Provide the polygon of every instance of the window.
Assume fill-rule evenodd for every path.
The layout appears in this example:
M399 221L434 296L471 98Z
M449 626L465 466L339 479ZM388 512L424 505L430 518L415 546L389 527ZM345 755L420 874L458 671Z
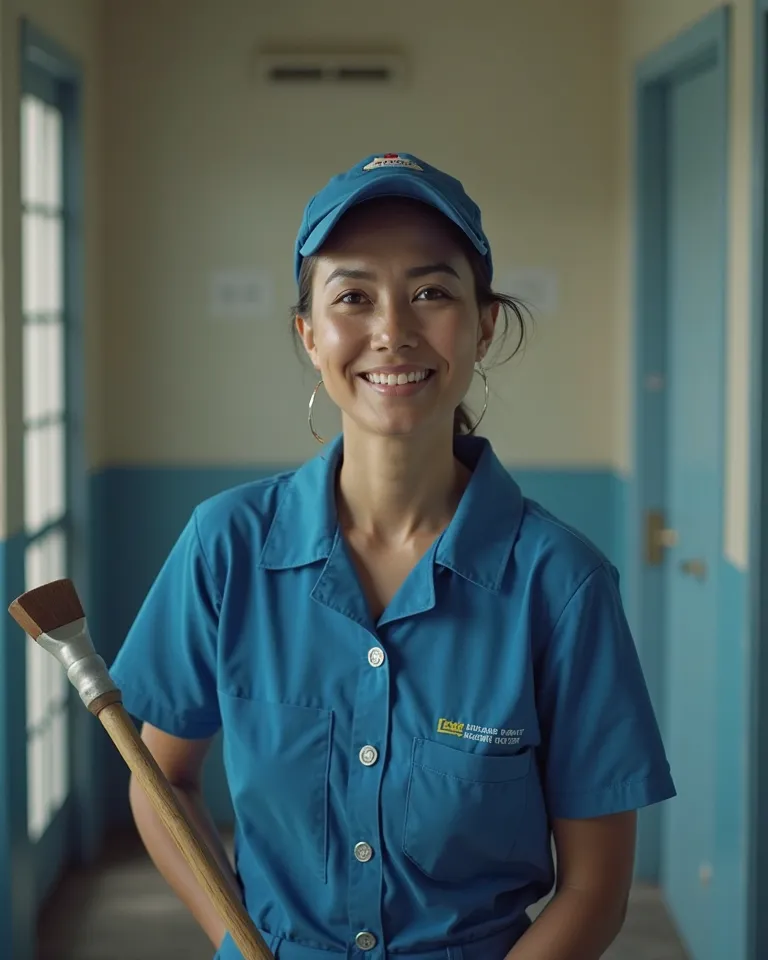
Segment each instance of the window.
M67 448L64 265L65 209L63 198L64 117L58 108L32 94L24 94L21 108L23 381L25 530L26 534L25 590L68 574ZM28 829L31 840L38 840L66 798L69 789L68 750L68 710L70 687L66 674L56 660L33 643L27 643L27 671Z

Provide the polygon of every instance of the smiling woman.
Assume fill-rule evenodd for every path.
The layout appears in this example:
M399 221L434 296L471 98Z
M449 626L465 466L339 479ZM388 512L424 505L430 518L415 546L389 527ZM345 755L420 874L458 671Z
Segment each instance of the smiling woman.
M330 181L307 205L295 245L295 274L300 294L291 318L298 340L342 416L342 433L298 470L223 492L198 506L156 580L111 670L128 710L144 721L143 737L201 828L218 844L200 796L200 771L212 738L220 729L236 824L236 869L230 874L256 924L280 960L401 956L405 960L597 960L621 930L632 876L636 809L673 797L675 790L620 596L616 570L594 546L524 495L461 406L475 371L483 371L492 344L515 327L513 354L523 341L523 312L517 301L492 291L493 261L478 209L458 181L410 154L368 158ZM227 960L240 955L134 785L130 793L137 826L154 861ZM555 895L533 923L527 911L555 887Z
M425 203L399 197L372 199L351 212L336 226L324 247L324 256L302 256L298 277L299 300L291 313L291 324L317 366L310 320L316 295L318 308L335 306L334 315L361 318L387 301L393 310L398 309L393 283L393 271L400 269L400 296L421 307L410 316L414 324L420 315L424 326L431 319L433 336L446 334L446 319L459 320L465 332L471 332L473 319L479 331L476 372L485 380L490 339L495 338L497 357L505 361L517 353L524 343L526 308L519 299L492 290L490 265L459 227ZM385 396L407 397L421 391L404 385L432 380L439 367L403 361L388 364L378 356L372 370L360 373ZM454 408L453 430L456 434L474 432L482 417L473 416L459 399ZM512 328L515 332L513 346L506 356L501 355ZM369 262L369 269L354 268L352 262L364 258ZM325 373L318 367L331 397L343 408L325 379ZM501 307L503 321L499 330L498 315ZM378 271L370 268L378 260ZM414 326L413 336L420 335Z

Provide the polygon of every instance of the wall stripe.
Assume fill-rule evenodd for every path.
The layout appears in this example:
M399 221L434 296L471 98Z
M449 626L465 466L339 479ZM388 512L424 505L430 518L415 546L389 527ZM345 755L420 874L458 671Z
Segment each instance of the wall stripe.
M95 644L108 663L114 657L150 585L194 507L204 499L224 489L289 468L166 468L120 467L93 474L91 481L91 498L93 522L93 585L94 609L88 612ZM538 470L510 468L525 493L588 537L622 569L624 542L620 520L623 503L622 483L612 473L596 469ZM128 773L116 751L107 749L103 763L108 770L109 812L115 822L124 822L129 815L125 789ZM207 770L208 796L215 818L228 823L231 807L222 787L220 752L214 751Z
M108 657L114 654L147 589L195 506L204 499L224 489L280 472L288 467L258 468L120 468L98 472L91 477L91 499L93 519L93 596L99 598L100 646ZM593 540L596 546L621 568L623 559L624 541L620 517L623 506L622 482L607 470L542 470L510 468L525 493Z

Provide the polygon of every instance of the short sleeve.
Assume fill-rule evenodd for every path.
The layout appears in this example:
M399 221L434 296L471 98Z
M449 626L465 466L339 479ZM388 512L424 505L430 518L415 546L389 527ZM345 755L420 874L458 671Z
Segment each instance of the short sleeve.
M605 563L592 572L573 594L556 624L537 676L537 703L542 740L542 770L549 813L553 818L590 818L637 809L675 796L675 788L634 641L624 613L615 569Z
M147 722L172 735L193 739L212 736L220 726L216 677L217 629L220 598L200 540L195 512L178 538L151 587L110 669L111 676L121 690L125 709L142 722Z

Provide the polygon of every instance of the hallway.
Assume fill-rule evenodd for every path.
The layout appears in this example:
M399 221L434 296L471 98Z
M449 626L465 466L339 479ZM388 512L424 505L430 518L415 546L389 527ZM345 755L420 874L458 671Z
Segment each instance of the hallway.
M133 834L113 843L110 859L95 870L75 872L41 915L39 960L204 960L211 960L212 951L206 938L190 920L187 912L171 892L137 843ZM656 892L645 887L634 891L625 929L617 942L604 960L687 960Z
M392 784L399 835L379 845L411 857L409 834L430 850L412 857L435 883L451 875L428 865L479 824L483 857L497 858L506 823L521 834L548 820L638 809L635 886L623 931L603 960L768 960L768 869L768 602L768 0L533 0L480 4L393 0L383 4L183 0L0 0L2 32L0 367L0 824L0 960L212 960L214 950L132 834L125 763L78 693L58 658L28 635L8 607L25 592L66 577L81 596L92 640L133 717L195 741L219 730L205 775L204 802L217 825L233 823L232 796L245 798L242 816L283 831L300 887L322 877L321 802L327 852L333 823L355 822L364 859L386 831L351 772ZM409 518L435 549L395 552L396 514L376 521L402 568L397 602L373 630L367 596L345 546L348 489L335 482L303 513L282 497L295 470L323 461L348 428L412 452L419 485L370 502L370 515L413 495ZM332 267L325 280L366 279L312 313L315 255L347 256L330 238L344 218L351 258L393 260L387 269ZM476 461L455 465L464 438L448 442L463 397L471 448L487 450L495 485L511 477L524 497L462 492ZM424 250L370 226L390 197L396 217L424 228ZM320 359L314 325L322 313L346 339L344 351ZM372 907L380 888L369 869L359 911L400 909L398 900ZM372 368L386 362L409 381L385 386ZM304 778L316 784L316 816L301 807ZM423 779L422 811L406 792L405 779ZM346 586L332 577L331 556L345 560ZM320 386L338 360L339 392ZM426 894L403 914L425 919ZM358 489L368 497L383 479L372 474ZM146 652L121 657L143 635ZM346 213L376 195L357 221Z

